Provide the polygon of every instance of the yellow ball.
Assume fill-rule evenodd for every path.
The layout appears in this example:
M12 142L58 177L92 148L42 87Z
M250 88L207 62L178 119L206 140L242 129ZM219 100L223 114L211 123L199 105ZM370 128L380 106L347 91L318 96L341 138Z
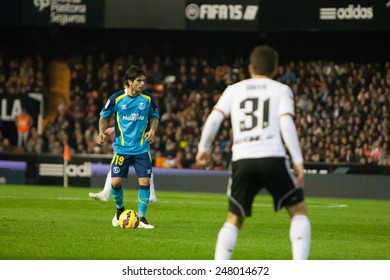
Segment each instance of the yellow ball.
M121 214L119 218L119 223L121 228L128 229L134 229L138 227L140 222L140 220L139 216L137 212L133 210L124 210Z

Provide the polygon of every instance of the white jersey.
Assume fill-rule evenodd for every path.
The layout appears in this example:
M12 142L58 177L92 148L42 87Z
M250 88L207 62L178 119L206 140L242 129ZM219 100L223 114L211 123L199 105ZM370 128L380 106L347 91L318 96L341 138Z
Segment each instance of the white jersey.
M294 108L293 94L291 90L288 86L268 78L253 78L241 81L228 87L224 92L215 106L214 109L223 113L226 117L231 116L231 120L234 137L232 151L232 161L249 158L278 157L286 157L286 152L282 140L279 119L283 114L295 115Z

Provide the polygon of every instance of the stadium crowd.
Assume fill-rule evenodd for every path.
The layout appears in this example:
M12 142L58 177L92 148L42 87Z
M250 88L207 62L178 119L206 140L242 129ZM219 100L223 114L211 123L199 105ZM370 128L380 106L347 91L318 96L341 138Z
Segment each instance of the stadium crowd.
M242 56L233 59L184 56L156 56L151 59L142 57L136 58L131 55L110 59L103 53L96 57L92 55L74 55L69 58L69 64L71 75L69 102L65 99L58 105L56 118L48 122L42 135L36 134L36 129L32 128L28 142L25 148L27 152L61 154L64 143L68 143L74 153L112 154L111 143L107 142L104 146L97 146L94 140L98 132L97 125L100 111L110 94L122 88L122 77L128 66L132 64L140 65L146 73L147 89L155 95L161 117L156 139L152 147L152 155L156 166L178 168L196 168L194 159L203 123L226 86L248 77L247 62ZM378 63L340 63L324 61L291 61L280 64L276 79L287 84L293 89L295 96L296 114L295 121L299 134L305 162L350 163L365 165L390 165L389 135L390 81L390 62ZM39 55L31 59L9 60L0 57L0 93L24 93L30 91L47 93L48 78L42 68L43 62ZM229 120L225 120L213 144L213 169L227 169L231 155L232 135ZM0 151L8 145L7 140L0 136Z
M36 54L35 56L13 57L8 58L4 57L4 54L0 52L0 95L7 93L8 94L26 94L29 92L36 92L43 93L47 99L48 91L48 80L47 66L45 61L40 54Z

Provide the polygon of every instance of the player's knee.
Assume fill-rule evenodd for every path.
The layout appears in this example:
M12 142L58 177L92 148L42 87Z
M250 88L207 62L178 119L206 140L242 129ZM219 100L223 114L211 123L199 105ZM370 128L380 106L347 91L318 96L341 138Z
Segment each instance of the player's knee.
M244 222L244 217L240 216L237 215L231 212L228 213L227 222L233 224L239 228L239 230L242 226Z
M122 178L118 178L114 177L116 178L112 178L112 187L115 189L120 189L118 188L122 187L123 183L123 179Z
M150 178L145 177L143 178L139 178L139 185L142 186L149 186L150 184Z
M306 205L304 201L302 201L298 203L293 205L287 206L286 207L287 210L291 218L292 217L298 215L303 215L307 216L307 209Z

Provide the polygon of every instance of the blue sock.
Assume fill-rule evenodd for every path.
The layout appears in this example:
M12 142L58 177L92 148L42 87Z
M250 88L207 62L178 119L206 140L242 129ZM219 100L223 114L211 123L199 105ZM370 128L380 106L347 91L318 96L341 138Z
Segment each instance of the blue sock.
M138 213L140 217L145 217L149 201L150 193L150 185L146 186L140 186L138 194Z
M118 210L124 207L123 198L123 187L121 186L120 188L116 189L113 187L112 186L111 192L113 196L113 199Z

